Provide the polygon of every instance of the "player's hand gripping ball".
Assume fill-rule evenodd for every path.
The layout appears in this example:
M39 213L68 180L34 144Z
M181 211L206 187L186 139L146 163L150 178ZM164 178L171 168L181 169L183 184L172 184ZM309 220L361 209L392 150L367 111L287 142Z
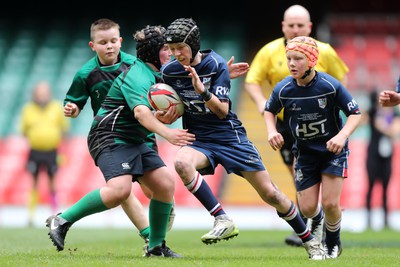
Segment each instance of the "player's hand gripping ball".
M149 89L147 97L149 102L154 109L163 111L167 112L171 106L176 106L177 109L180 115L182 115L184 111L184 105L176 91L172 87L167 84L163 83L157 83L152 85Z

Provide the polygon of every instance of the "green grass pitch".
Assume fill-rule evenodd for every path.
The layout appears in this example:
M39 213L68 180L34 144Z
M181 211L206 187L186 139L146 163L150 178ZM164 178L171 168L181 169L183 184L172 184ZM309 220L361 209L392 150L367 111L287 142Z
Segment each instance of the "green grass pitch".
M290 247L284 244L284 238L291 232L285 231L257 230L241 230L238 236L228 241L224 241L211 245L205 245L199 239L207 230L173 230L168 232L167 245L171 248L185 257L181 259L159 258L142 258L144 243L135 230L110 228L71 228L67 236L64 251L57 252L47 235L47 228L0 228L0 266L75 266L82 266L86 267L99 266L115 267L120 266L161 266L165 267L196 266L230 266L248 267L253 266L350 266L399 266L400 260L400 232L385 230L377 232L371 231L360 233L342 232L343 253L338 259L321 262L317 261L310 261L304 248Z

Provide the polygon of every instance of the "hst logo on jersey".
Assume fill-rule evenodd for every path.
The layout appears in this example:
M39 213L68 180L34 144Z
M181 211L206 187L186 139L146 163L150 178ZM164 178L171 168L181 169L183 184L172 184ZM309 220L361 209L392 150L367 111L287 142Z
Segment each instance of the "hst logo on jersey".
M324 119L322 120L310 123L304 123L297 125L296 130L296 135L301 138L308 138L313 137L317 135L325 135L326 133L325 127L325 123L328 119Z

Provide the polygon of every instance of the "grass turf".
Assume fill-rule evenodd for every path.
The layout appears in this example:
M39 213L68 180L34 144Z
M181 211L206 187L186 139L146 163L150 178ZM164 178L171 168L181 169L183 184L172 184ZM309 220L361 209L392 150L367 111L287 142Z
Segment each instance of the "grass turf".
M144 241L138 236L136 231L128 229L103 228L97 229L71 228L67 236L64 251L57 252L47 234L47 228L1 228L0 233L0 266L108 266L163 266L167 267L172 266L216 266L220 267L225 266L291 266L386 266L398 266L400 259L400 232L385 230L377 232L367 231L360 233L342 232L343 253L338 259L321 262L317 261L310 261L304 248L292 247L285 245L283 240L291 232L284 231L242 230L238 237L211 245L205 245L199 239L207 230L173 230L168 233L167 244L173 250L184 255L183 259L157 258L142 258Z

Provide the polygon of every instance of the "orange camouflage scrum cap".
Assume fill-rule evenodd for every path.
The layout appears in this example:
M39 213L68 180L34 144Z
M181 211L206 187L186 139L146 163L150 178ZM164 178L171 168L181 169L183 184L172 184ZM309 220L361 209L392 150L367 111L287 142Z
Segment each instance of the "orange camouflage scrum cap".
M319 52L318 47L316 42L313 38L305 36L298 36L288 41L287 45L286 46L286 52L291 51L296 51L302 53L307 57L308 61L308 66L309 68L313 68L317 63Z

